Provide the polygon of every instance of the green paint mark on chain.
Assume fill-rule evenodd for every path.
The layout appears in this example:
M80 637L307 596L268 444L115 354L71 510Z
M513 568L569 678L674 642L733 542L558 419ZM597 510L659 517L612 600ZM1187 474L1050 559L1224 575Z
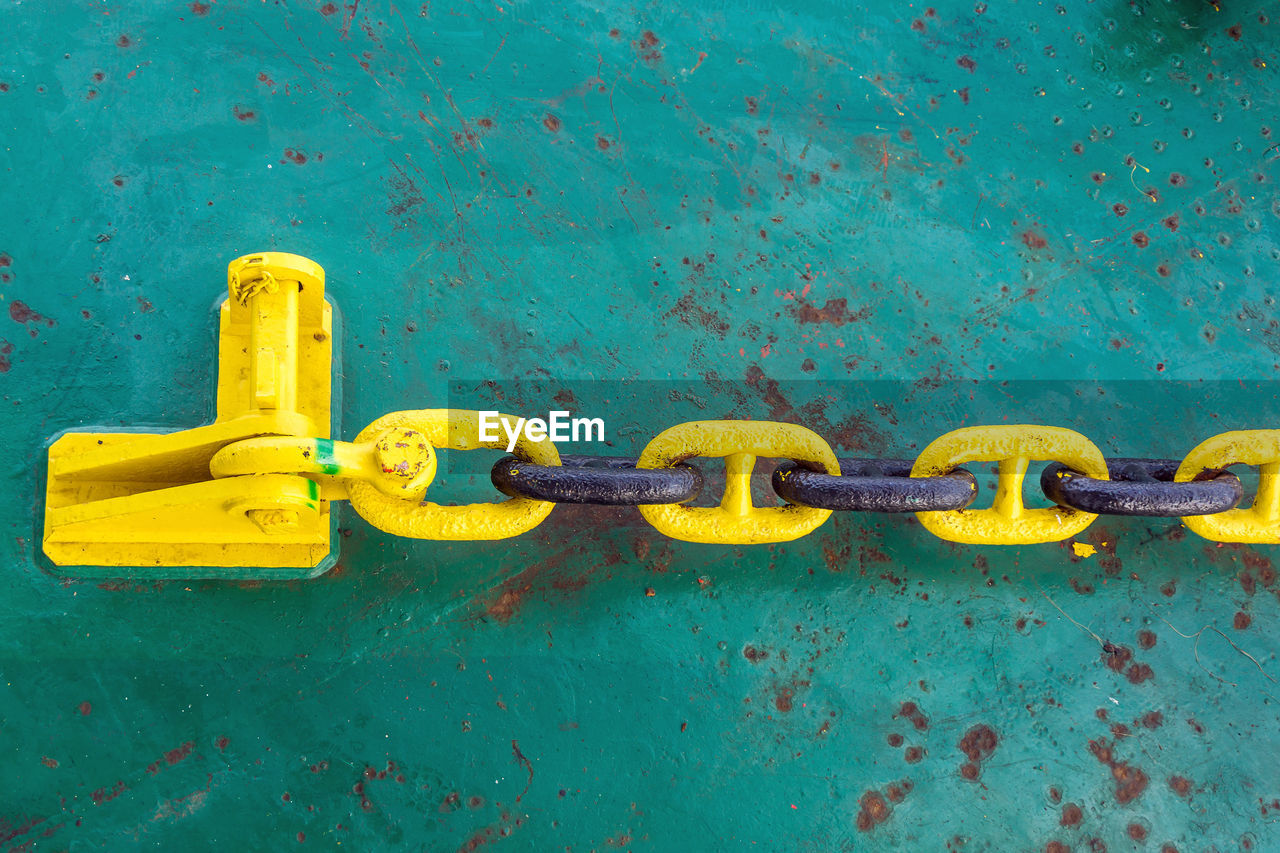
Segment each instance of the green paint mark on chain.
M334 441L330 439L316 439L316 463L324 474L331 475L337 475L341 469L334 455Z

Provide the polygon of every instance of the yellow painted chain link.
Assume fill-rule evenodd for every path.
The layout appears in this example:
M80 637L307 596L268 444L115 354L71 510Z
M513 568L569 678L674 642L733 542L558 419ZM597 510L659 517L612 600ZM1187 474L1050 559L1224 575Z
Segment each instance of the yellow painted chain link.
M839 464L832 449L819 435L803 427L786 423L738 421L700 421L681 424L664 431L650 442L639 457L637 469L667 468L696 456L726 458L726 487L719 507L689 507L677 504L640 505L640 513L657 529L670 537L694 542L728 544L752 544L789 541L809 533L826 521L832 511L791 505L776 507L755 507L751 502L750 479L756 457L786 458L820 465L827 474L839 475Z
M454 506L420 503L389 495L373 483L353 478L345 482L352 507L372 525L388 533L405 537L441 540L487 540L517 536L537 526L552 510L554 503L523 498L512 498L496 503L482 503ZM503 439L483 440L480 435L479 411L438 409L390 413L373 422L356 437L356 444L376 442L390 430L414 430L423 435L430 448L464 450L482 448L505 449ZM514 447L516 457L541 465L558 466L561 458L550 440L530 441L522 431ZM515 432L517 419L507 415L499 415Z
M913 463L912 477L941 476L970 461L999 461L997 484L993 505L987 509L916 513L924 528L941 538L971 544L1027 544L1060 541L1084 531L1097 515L1061 506L1038 509L1025 508L1021 489L1030 460L1059 461L1074 470L1096 479L1109 479L1106 462L1100 450L1080 433L1058 427L1025 425L973 426L946 433L927 446Z
M1175 475L1175 482L1190 482L1204 471L1225 468L1234 463L1260 466L1257 493L1251 506L1210 515L1185 517L1181 520L1194 532L1212 541L1280 544L1280 430L1250 430L1223 433L1206 440L1197 446L1184 458Z

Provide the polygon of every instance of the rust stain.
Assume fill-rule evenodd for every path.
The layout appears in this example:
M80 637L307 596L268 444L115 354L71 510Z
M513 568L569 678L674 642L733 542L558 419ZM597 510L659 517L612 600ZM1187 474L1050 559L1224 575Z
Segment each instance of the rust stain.
M867 320L872 314L870 307L865 306L854 312L849 310L847 299L843 298L828 299L821 308L801 299L797 299L794 306L789 306L788 311L800 324L825 324L838 327Z

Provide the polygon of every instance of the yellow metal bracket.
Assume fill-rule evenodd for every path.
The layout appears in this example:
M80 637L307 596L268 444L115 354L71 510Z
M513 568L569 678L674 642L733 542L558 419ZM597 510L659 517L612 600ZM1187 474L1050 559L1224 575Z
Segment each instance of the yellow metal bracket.
M67 433L50 445L43 546L54 565L99 567L79 574L123 574L104 567L138 567L134 574L149 566L151 576L306 577L316 574L331 551L328 500L317 481L297 472L254 471L218 480L209 469L214 456L238 442L268 436L328 439L331 417L332 310L324 298L324 272L315 262L292 254L264 253L238 258L228 266L228 298L221 306L216 420L212 424L168 434L130 433ZM164 567L187 567L183 572L166 572Z

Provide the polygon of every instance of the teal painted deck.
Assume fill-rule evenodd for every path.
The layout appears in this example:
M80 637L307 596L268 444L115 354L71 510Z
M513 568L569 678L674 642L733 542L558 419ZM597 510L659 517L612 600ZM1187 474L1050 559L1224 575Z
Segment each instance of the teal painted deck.
M50 3L0 7L8 48L0 63L0 298L9 312L0 347L6 463L0 641L0 846L13 849L698 850L1161 850L1280 850L1277 582L1273 547L1213 546L1168 520L1099 520L1082 538L1100 553L1078 560L1067 546L971 547L938 542L911 519L845 515L790 545L730 548L669 542L629 510L559 508L535 531L511 542L451 544L390 539L343 508L339 567L310 583L62 580L38 558L45 444L63 429L196 426L213 416L216 316L228 260L271 248L319 261L342 319L341 439L390 409L491 404L532 417L562 399L586 415L605 409L613 453L631 453L681 419L735 417L804 422L845 455L910 455L960 424L1035 422L1078 428L1110 455L1178 456L1217 431L1279 424L1275 282L1280 266L1280 11L1267 4L1169 2L868 4L558 4ZM433 499L489 499L488 454L448 458ZM998 737L976 780L962 779L962 737L984 724ZM895 801L883 823L858 828L867 791ZM1116 661L1090 633L1133 653Z

